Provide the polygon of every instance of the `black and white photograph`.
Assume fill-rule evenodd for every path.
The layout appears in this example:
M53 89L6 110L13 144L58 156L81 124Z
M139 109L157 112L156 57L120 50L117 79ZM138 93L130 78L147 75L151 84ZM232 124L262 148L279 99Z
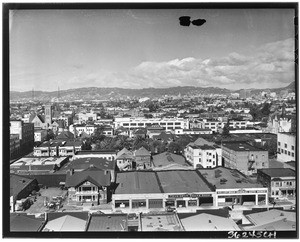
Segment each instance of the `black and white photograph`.
M114 238L269 239L298 238L298 115L298 2L282 3L173 3L3 3L3 106L3 172L3 238Z

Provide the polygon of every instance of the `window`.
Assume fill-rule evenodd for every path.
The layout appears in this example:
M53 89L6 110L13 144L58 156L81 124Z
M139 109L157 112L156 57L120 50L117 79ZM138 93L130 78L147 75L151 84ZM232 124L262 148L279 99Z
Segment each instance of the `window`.
M284 153L287 154L287 150L284 150Z
M163 200L161 199L149 199L149 208L162 208L163 206Z
M293 151L295 147L292 145L291 147Z
M166 207L170 206L171 207L175 207L175 200L169 200L165 202Z
M294 157L294 153L293 152L291 153L292 157Z
M280 146L280 144L282 143L278 142L278 146Z
M263 163L262 161L262 167L266 166L265 165L264 161Z
M290 156L290 151L288 151L288 155Z
M115 203L115 208L119 208L118 207L122 208L129 207L129 200L116 200Z
M287 143L285 143L284 146L284 148L287 148Z
M175 122L175 125L181 125L181 123L179 122Z
M188 206L197 206L197 200L188 200Z
M142 200L132 200L132 208L146 207L146 200L140 199Z
M123 126L129 126L129 124L127 123L123 123Z
M138 126L144 126L144 124L142 123L138 123Z
M184 200L178 200L176 201L177 203L177 207L180 207L178 208L182 207L186 207L186 201Z
M285 150L281 149L281 153L284 153L284 151Z

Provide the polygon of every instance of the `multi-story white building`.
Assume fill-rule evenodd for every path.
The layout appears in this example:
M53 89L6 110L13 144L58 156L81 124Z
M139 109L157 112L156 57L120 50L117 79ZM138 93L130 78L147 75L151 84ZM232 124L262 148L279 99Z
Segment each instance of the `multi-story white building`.
M202 120L198 120L199 123L200 121L200 127L204 129L209 129L213 131L214 132L218 132L218 129L225 127L223 126L228 122L218 120L204 119ZM247 126L247 121L242 121L230 120L229 123L229 127L235 129L245 129Z
M96 121L97 119L97 113L92 113L94 112L86 113L82 112L78 114L78 119L80 123L88 121Z
M185 156L188 162L192 164L195 168L213 168L217 166L221 166L222 164L222 152L221 148L215 145L209 145L206 144L202 145L188 145L186 149L185 150Z
M98 126L96 125L70 125L69 130L71 132L74 134L76 133L76 137L80 136L83 132L89 135L92 135L94 133ZM109 126L105 126L103 129L103 135L109 136L113 136L114 130Z
M154 118L148 119L141 117L129 117L127 118L115 118L114 124L116 129L122 127L130 129L135 129L144 127L144 129L148 125L158 125L162 127L166 130L187 129L189 128L189 122L187 119L179 118Z
M277 136L277 152L278 150L277 160L282 162L295 161L296 151L295 152L296 138L295 133L278 133Z

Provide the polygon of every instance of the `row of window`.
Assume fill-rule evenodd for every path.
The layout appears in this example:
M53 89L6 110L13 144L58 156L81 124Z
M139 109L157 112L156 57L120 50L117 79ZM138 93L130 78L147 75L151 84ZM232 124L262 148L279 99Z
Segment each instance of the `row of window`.
M288 147L287 143L284 143L284 148L288 148ZM291 150L295 150L295 149L294 145L291 145ZM281 142L278 142L278 146L281 146Z
M278 153L285 154L289 156L295 157L293 156L295 155L294 152L292 152L278 148Z
M272 186L278 187L287 186L293 186L294 184L294 182L290 181L286 181L288 182L272 182Z
M179 122L172 123L174 122L170 123L150 123L153 125L159 125L163 126L168 125L173 125L171 126L176 125L181 125L181 123ZM128 125L133 126L144 126L149 123L123 123L122 126L130 126Z
M198 200L196 199L192 199L187 201L183 200L170 200L165 202L165 207L176 207L178 208L190 206L198 206ZM148 208L163 208L163 199L149 199L148 206ZM132 208L135 208L146 207L147 204L145 199L135 199L137 200L132 200ZM130 204L130 200L116 200L115 203L115 208L129 208ZM208 200L210 201L205 201L208 199L206 199L202 201L211 204L213 203L212 198Z

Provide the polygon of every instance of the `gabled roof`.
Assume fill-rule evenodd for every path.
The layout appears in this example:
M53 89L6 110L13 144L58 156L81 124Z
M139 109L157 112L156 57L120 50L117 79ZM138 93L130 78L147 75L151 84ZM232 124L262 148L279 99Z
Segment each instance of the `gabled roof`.
M40 121L40 122L44 123L44 117L42 115L34 114L36 113L32 114L31 114L29 119L29 123L30 123L37 117Z
M174 139L174 135L170 133L167 133L163 131L164 132L162 132L158 135L154 135L153 138L156 139L166 141L166 142L171 141Z
M174 164L170 164L163 166L159 166L152 168L154 172L155 171L159 171L176 170L194 170L194 167L192 166L187 165L189 164L184 165L173 163Z
M76 187L80 185L86 181L88 181L95 185L99 187L102 186L109 186L110 184L110 172L105 173L107 172L101 170L94 167L91 167L87 169L82 171L76 172L72 175L71 176L68 172L66 178L66 187Z
M129 158L133 158L133 153L124 147L122 150L117 153L116 159L122 159Z
M134 155L137 156L150 156L151 155L150 152L151 151L149 151L142 146L142 147L134 152Z
M60 133L56 138L57 139L64 139L62 140L70 139L74 139L74 134L69 131L64 131Z
M65 215L65 216L58 218L48 222L47 223L44 228L43 231L59 231L57 232L64 231L85 231L86 221L69 215Z
M31 215L23 214L17 213L19 214L10 214L10 231L13 232L40 232L44 225L44 220L38 219Z
M135 130L134 133L136 135L143 135L147 134L147 130L145 129L140 128L140 129Z
M198 138L195 142L192 142L187 145L193 146L191 145L196 145L198 146L201 145L199 146L204 145L212 145L210 146L215 145L213 142L210 142L202 138Z
M82 138L88 138L92 136L83 131L80 136Z
M28 186L31 182L35 180L30 178L17 175L13 174L10 174L10 196L14 196L12 197L16 198L20 192Z

